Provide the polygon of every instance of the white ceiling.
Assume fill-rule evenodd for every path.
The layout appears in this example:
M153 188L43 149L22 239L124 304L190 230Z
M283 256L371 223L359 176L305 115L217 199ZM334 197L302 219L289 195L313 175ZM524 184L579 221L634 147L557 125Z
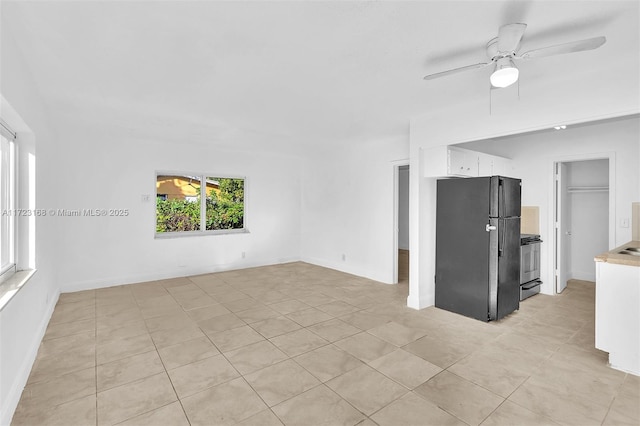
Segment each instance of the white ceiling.
M639 1L585 1L341 1L325 2L303 1L274 2L212 1L58 1L26 2L1 1L2 20L20 48L54 120L62 133L70 124L139 137L210 143L241 148L305 152L315 147L364 142L376 138L399 136L407 141L409 117L488 97L488 68L432 81L421 80L426 74L486 60L484 46L504 23L523 22L528 24L521 51L602 35L609 41L598 50L520 63L522 87L528 84L544 87L544 82L561 77L554 71L561 69L564 76L602 76L611 61L628 61L637 68L639 52Z

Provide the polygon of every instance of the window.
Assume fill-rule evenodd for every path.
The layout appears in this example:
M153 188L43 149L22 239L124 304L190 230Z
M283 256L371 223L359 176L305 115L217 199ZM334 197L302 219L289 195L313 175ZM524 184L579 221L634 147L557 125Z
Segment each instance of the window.
M7 277L15 272L15 218L16 212L15 208L16 166L16 157L15 134L2 122L0 122L0 160L0 282Z
M245 231L245 178L221 177L193 174L156 173L156 236L183 234L224 233Z

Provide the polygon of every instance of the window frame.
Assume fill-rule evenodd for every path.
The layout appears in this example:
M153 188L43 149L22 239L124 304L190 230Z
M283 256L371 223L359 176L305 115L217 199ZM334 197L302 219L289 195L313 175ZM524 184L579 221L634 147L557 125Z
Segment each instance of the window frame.
M16 135L8 126L4 121L0 120L0 137L8 142L9 153L8 156L8 164L4 167L0 167L0 173L4 174L5 167L8 167L8 184L6 188L0 177L0 214L7 213L9 215L0 218L0 237L4 237L4 233L7 232L9 240L8 248L9 254L9 262L3 266L0 262L0 283L7 281L16 274L18 261L17 257L18 249L17 245L18 225L15 215L17 207L18 185L18 160L19 156L18 152L19 148ZM4 157L0 157L0 162L4 163ZM4 224L4 218L8 218L8 223Z
M156 170L155 172L153 200L154 198L154 239L163 239L217 235L240 234L249 233L247 217L248 207L248 179L246 176L221 173L215 173L189 172L170 170ZM195 231L183 231L157 232L157 182L159 176L173 176L196 177L200 178L200 229ZM242 179L244 183L243 216L243 227L235 229L206 230L206 178L215 176L220 178L237 179Z

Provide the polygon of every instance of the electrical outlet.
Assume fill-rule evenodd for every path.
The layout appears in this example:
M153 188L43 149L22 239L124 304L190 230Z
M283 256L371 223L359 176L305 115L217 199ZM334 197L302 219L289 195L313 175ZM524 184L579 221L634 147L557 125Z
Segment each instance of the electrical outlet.
M244 259L246 257L246 253L244 251L241 253L241 257Z
M346 261L346 254L342 254L342 261Z
M623 228L629 228L629 218L624 218L620 219L620 227Z
M150 195L148 194L142 194L141 197L141 202L144 203L148 203L150 200Z

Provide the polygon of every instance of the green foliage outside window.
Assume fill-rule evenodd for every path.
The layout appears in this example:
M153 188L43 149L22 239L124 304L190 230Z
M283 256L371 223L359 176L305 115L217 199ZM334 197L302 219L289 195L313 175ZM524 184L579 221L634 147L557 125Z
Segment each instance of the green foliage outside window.
M219 182L219 192L211 191L205 202L206 209L205 220L206 230L219 230L240 229L244 228L244 179L207 177L208 181ZM201 210L200 196L196 200L180 199L163 199L157 196L156 205L156 233L194 231L200 230Z

